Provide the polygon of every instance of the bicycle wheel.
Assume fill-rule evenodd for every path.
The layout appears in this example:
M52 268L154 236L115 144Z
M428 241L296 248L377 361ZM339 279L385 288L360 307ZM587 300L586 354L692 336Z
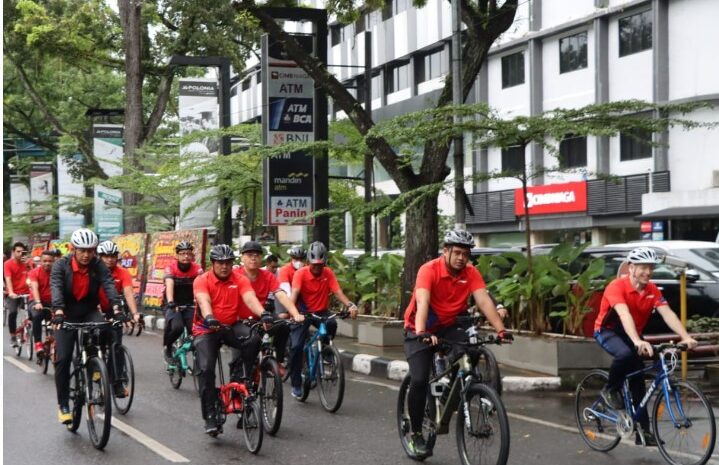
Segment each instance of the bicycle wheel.
M182 383L182 378L185 376L182 372L181 361L179 357L173 357L173 364L166 364L166 370L170 380L171 385L175 389L179 389ZM181 342L178 338L172 345L172 353L175 354L181 345Z
M72 413L72 422L67 425L67 429L72 432L76 432L81 422L82 416L82 412L85 402L85 386L86 382L85 371L77 367L74 361L73 361L71 369L70 387L69 394L69 407Z
M268 357L261 362L260 401L262 408L262 415L263 425L266 432L271 435L275 435L279 429L281 424L283 409L283 397L282 380L277 362L274 358Z
M286 343L285 354L283 360L276 360L280 363L285 367L285 371L284 375L282 379L283 382L290 378L291 366L290 367L291 353L291 339L289 336Z
M322 405L328 412L333 413L337 411L341 406L343 400L345 383L344 368L342 364L339 352L335 346L331 345L323 345L321 355L318 360L319 368L317 373L320 399Z
M254 454L258 453L261 447L263 438L262 411L262 407L257 398L251 399L243 398L243 411L242 418L243 434L248 451Z
M312 381L310 376L309 363L307 359L307 352L303 351L302 370L302 392L299 400L304 402L307 398L311 389L311 385Z
M710 459L715 446L716 432L716 424L711 405L701 390L692 383L680 381L671 381L671 390L668 404L662 390L658 395L653 408L652 419L652 426L661 453L667 462L673 465L703 465Z
M128 412L132 404L134 397L135 377L133 360L128 350L124 345L119 345L116 350L116 356L115 363L120 362L122 369L120 370L116 369L113 381L113 402L118 412L123 415ZM114 389L119 389L118 386L122 386L127 394L123 397L118 397Z
M466 394L467 410L470 419L465 419L465 409L459 408L456 422L456 429L457 445L462 465L503 465L507 463L510 445L510 436L508 419L504 405L499 396L490 386L480 383L473 383L468 389Z
M87 403L86 407L88 432L92 443L96 449L101 450L105 447L109 439L111 425L112 405L110 399L111 395L108 370L103 360L97 357L93 357L88 360L87 367Z
M24 337L24 343L26 352L25 353L28 360L30 361L33 359L34 347L34 339L33 337L32 322L28 321L23 325L25 334Z
M477 353L478 357L477 362L474 368L475 373L480 377L481 382L493 388L497 394L501 396L503 387L498 365L496 358L491 350L485 347L477 347Z
M194 349L185 353L188 358L188 364L191 368L191 372L193 380L194 389L198 397L200 396L199 381L199 371L196 358Z
M618 445L621 439L616 429L614 422L602 416L604 414L611 416L600 396L601 389L605 386L609 376L605 370L593 370L584 377L577 386L575 394L575 415L578 429L585 443L592 449L604 452L610 451Z
M401 444L408 457L414 460L421 461L425 460L430 455L425 455L419 456L414 454L409 447L410 436L412 432L407 402L407 396L410 385L410 376L406 375L401 384L399 389L397 407L397 423ZM436 439L436 429L434 420L436 416L436 409L433 398L428 394L422 426L422 432L428 449L431 451L434 446Z

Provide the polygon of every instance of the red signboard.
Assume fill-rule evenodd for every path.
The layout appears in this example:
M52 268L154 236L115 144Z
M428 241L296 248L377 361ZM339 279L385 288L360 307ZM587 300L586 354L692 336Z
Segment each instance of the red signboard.
M642 221L640 224L640 231L643 233L651 233L652 231L652 222L650 221Z
M583 212L587 210L587 190L585 181L567 183L528 187L527 192L529 211L529 215L575 212ZM524 215L524 202L522 188L515 189L515 214L519 216Z

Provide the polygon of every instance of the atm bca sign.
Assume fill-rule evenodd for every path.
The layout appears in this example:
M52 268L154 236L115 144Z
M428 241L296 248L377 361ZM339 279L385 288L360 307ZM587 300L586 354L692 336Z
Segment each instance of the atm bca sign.
M271 225L284 225L288 224L297 225L309 225L314 224L310 215L313 213L312 197L298 197L272 196L270 204L270 214L269 216Z

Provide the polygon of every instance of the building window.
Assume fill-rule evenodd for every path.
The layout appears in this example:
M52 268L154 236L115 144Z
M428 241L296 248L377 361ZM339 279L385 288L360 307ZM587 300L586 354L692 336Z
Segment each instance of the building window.
M621 57L647 50L652 48L652 10L646 11L619 19L619 56Z
M359 17L355 23L355 34L358 34L365 31L367 29L368 23L368 12L362 12Z
M565 73L580 69L587 68L587 32L583 32L578 34L560 39L560 73Z
M559 151L561 168L574 168L585 167L587 164L587 150L586 137L569 134L560 142Z
M525 168L525 151L523 146L514 146L506 149L502 149L502 161L501 170L504 172L523 172Z
M334 46L340 43L345 40L344 33L344 27L341 25L335 25L330 27L331 39L331 45Z
M388 73L387 93L393 93L409 87L409 63L406 62L392 67Z
M502 57L502 88L506 88L522 84L525 82L524 69L524 51Z
M650 131L639 129L634 129L620 134L620 161L627 161L648 158L652 158L652 147L651 145L652 135Z
M385 4L381 11L382 15L382 20L385 21L391 18L393 14L393 2L390 0L385 0Z
M258 71L256 74L256 80L257 84L260 84L262 81L262 76L261 71Z
M368 18L367 29L371 29L372 27L377 26L381 23L382 19L382 11L380 10L376 10L371 12L370 11Z
M417 69L415 75L418 83L428 81L445 75L448 73L449 65L449 52L447 48L443 48L429 53L415 60Z
M408 0L393 0L393 9L394 15L395 15L408 9Z
M380 74L377 74L372 76L371 83L371 97L372 99L376 99L381 98L381 79L382 79Z
M241 87L242 91L248 90L250 88L251 80L252 79L248 78L244 80L243 80L241 84Z

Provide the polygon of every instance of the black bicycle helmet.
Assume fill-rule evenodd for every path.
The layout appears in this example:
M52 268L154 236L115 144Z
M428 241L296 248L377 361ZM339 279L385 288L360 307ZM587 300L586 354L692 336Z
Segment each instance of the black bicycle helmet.
M184 241L184 240L180 242L175 246L175 252L178 253L182 251L192 251L194 250L194 246L188 241Z
M464 230L454 229L449 231L445 234L444 241L444 247L457 246L470 248L474 247L474 240L472 234Z
M287 251L288 254L291 258L296 259L304 260L307 256L307 254L306 250L299 246L294 246Z
M327 257L327 250L325 245L321 241L316 241L311 244L307 254L310 264L322 264L326 263Z
M243 245L241 249L241 254L243 254L249 252L256 252L261 254L265 251L264 250L260 243L256 241L248 241L243 244Z
M212 247L210 254L210 260L214 262L215 261L221 261L234 260L235 258L234 252L230 246L225 244L219 244Z

